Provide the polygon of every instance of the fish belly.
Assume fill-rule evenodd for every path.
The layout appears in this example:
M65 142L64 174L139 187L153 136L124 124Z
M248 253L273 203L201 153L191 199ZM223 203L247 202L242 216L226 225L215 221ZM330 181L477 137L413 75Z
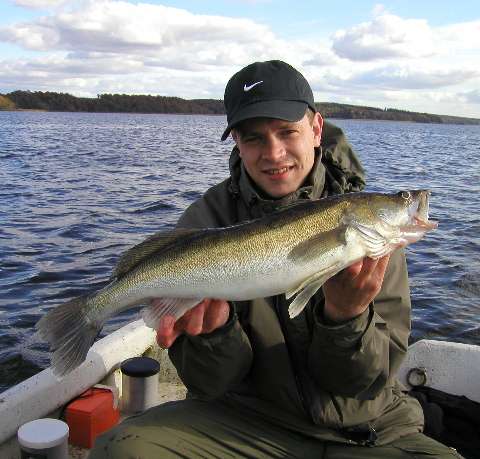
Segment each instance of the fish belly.
M113 312L118 312L136 304L144 303L153 298L213 298L240 301L282 294L296 287L319 272L327 271L333 266L337 272L365 256L365 248L356 240L351 243L333 247L327 251L321 251L311 256L292 260L287 251L257 260L253 257L250 263L237 263L233 260L206 266L202 269L195 269L179 272L171 270L169 276L158 276L134 273L117 284L110 285L109 300Z

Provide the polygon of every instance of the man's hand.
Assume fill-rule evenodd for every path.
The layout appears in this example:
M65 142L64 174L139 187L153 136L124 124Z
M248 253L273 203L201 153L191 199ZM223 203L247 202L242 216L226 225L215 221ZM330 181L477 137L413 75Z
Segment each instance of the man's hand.
M228 320L230 309L229 303L223 300L209 299L205 299L188 311L176 321L173 316L166 316L161 319L156 338L159 346L165 349L170 347L180 334L196 335L213 332L216 329L224 325ZM151 304L156 304L154 299Z
M347 321L363 313L371 302L380 291L390 256L390 254L378 259L365 258L354 264L346 268L331 278L323 285L323 289L325 297L325 304L324 315L326 319L336 322L342 322Z

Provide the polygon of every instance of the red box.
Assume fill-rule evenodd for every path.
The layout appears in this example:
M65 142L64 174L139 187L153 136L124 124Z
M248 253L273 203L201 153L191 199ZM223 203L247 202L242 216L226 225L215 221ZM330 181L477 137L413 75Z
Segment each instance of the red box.
M119 410L113 407L113 396L112 392L106 389L96 388L91 388L85 392L67 406L65 413L65 419L69 427L69 442L75 445L85 448L91 448L97 436L118 423L119 419Z

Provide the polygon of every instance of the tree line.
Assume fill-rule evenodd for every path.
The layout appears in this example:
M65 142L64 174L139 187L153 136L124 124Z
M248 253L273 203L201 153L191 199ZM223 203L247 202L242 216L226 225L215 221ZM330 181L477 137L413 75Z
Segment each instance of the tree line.
M17 109L78 112L115 112L138 113L171 113L224 114L223 102L219 100L187 100L175 97L140 95L112 94L99 94L96 98L76 97L66 93L32 91L15 91L2 96L11 101Z
M67 93L17 90L6 94L0 94L0 110L34 110L80 112L114 112L135 113L198 114L221 115L225 114L222 100L210 99L198 99L188 100L177 97L142 95L112 94L99 94L96 98L76 97ZM480 119L448 116L406 111L389 108L380 108L333 103L317 103L317 108L325 118L387 120L420 122L427 123L480 124Z

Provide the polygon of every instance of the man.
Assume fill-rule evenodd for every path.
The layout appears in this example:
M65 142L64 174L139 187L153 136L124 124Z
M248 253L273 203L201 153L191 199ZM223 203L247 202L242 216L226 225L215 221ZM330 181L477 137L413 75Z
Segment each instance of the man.
M297 318L288 319L288 303L284 295L245 302L229 303L221 299L206 299L175 322L172 317L164 317L157 333L158 345L169 350L169 355L189 392L187 400L162 405L128 421L101 437L92 453L92 458L105 457L219 458L236 457L267 458L411 458L423 455L440 458L459 457L456 453L422 434L423 416L419 404L403 392L395 374L407 350L410 327L410 303L405 256L401 249L376 261L366 258L329 279ZM364 183L362 167L338 128L324 122L315 107L311 88L303 75L281 60L253 63L233 75L224 91L228 125L221 139L231 134L236 144L230 158L230 178L208 190L203 197L188 208L177 223L179 227L223 227L259 217L302 199L316 199L335 194L362 190Z

